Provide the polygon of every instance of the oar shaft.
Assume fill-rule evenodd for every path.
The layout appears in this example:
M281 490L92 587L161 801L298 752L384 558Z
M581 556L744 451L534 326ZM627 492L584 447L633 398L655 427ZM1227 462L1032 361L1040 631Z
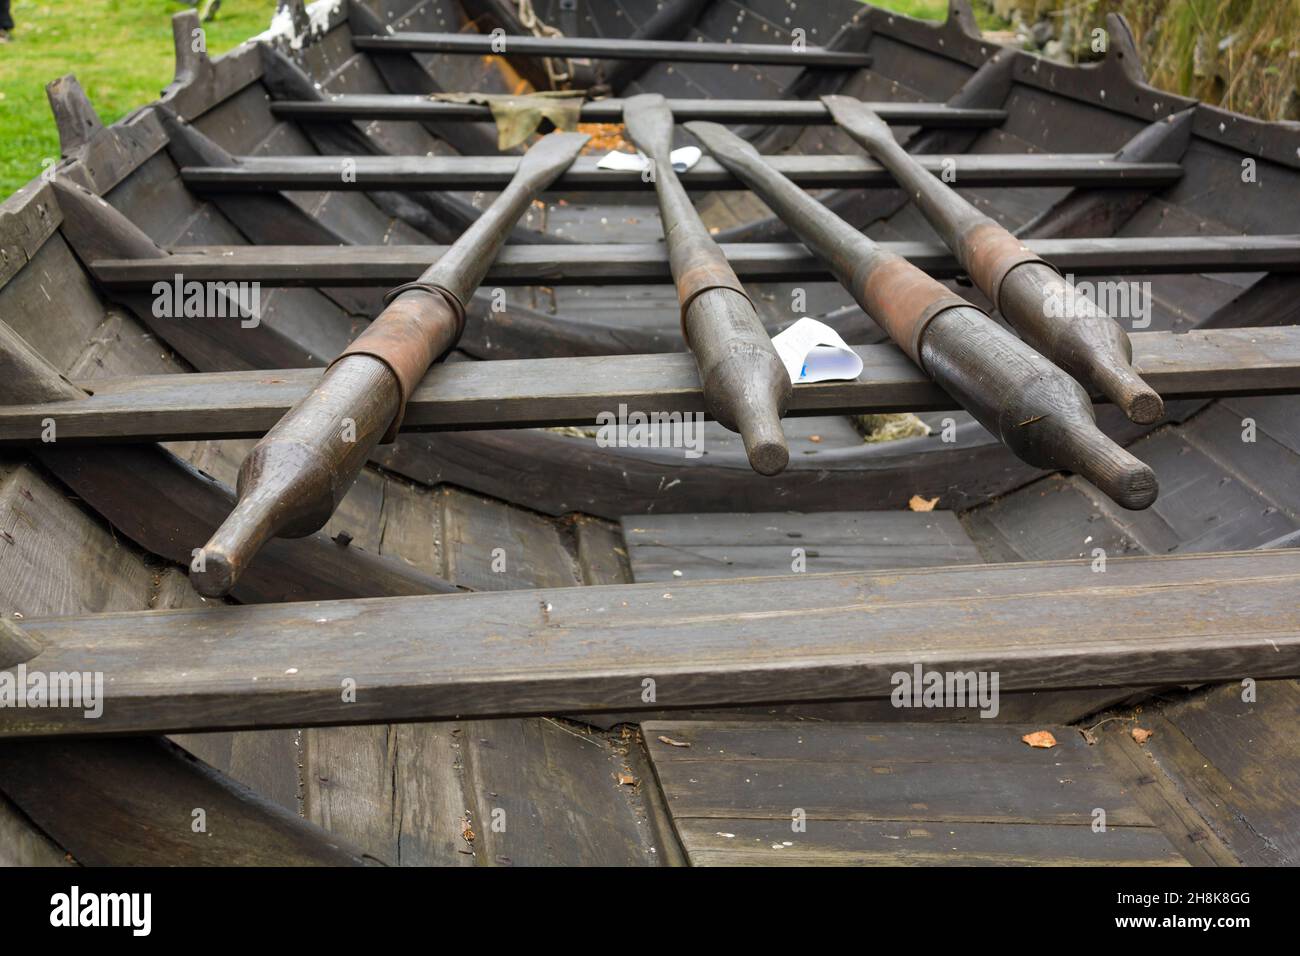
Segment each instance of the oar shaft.
M513 181L467 231L416 281L391 292L389 304L328 368L319 383L262 438L240 466L237 505L196 557L191 570L196 589L209 597L227 594L261 548L273 536L299 537L323 527L354 482L377 443L394 440L408 396L433 362L455 345L464 327L464 304L483 278L511 230L533 199L568 167L589 137L579 134L556 134L544 138L523 157Z
M986 428L1025 461L1040 468L1077 471L1126 508L1148 507L1156 496L1156 479L1149 468L1097 430L1089 397L1077 382L984 314L902 258L882 250L764 162L750 144L714 123L687 123L687 127L717 159L756 193L831 270L863 309L890 335L891 339Z
M1132 367L1132 346L1126 333L1110 316L1081 294L1047 262L1027 248L1014 235L970 204L953 188L930 173L896 141L887 124L862 102L846 96L825 96L823 100L836 123L892 174L969 274L972 281L1029 344L1078 379L1108 396L1135 422L1151 423L1163 416L1163 404L1157 393L1143 382Z
M626 100L624 114L629 136L653 162L652 172L672 272L682 311L682 331L699 369L706 404L713 417L727 428L741 434L751 466L762 475L777 474L788 464L789 451L780 421L793 391L789 376L738 277L705 227L671 165L670 153L674 122L665 100L659 94L646 94Z

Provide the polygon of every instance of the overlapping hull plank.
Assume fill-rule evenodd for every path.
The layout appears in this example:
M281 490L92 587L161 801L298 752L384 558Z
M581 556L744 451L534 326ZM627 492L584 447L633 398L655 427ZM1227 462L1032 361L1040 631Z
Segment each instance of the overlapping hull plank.
M1300 754L1294 729L1300 716L1300 686L1293 680L1230 683L1173 696L1139 712L1118 710L1120 719L1106 724L1100 741L1106 761L1186 857L1198 865L1293 866L1300 860L1300 812L1294 798ZM1134 727L1153 732L1141 746L1130 733Z
M674 448L606 448L582 432L501 426L584 424L615 401L698 408L698 383L680 375L680 329L651 188L636 178L579 170L604 192L559 190L529 211L474 302L461 350L412 407L417 426L498 429L414 434L379 450L326 528L266 565L238 607L204 606L184 574L250 443L278 408L381 309L383 289L415 277L493 198L445 184L492 186L513 167L481 105L428 100L436 92L512 93L546 76L535 61L358 49L352 37L402 31L474 36L467 7L453 0L354 0L307 14L291 0L293 28L213 60L191 48L194 12L176 18L177 79L157 106L104 128L73 78L50 86L66 162L0 208L0 401L31 414L56 401L61 442L8 448L0 481L0 577L7 582L0 655L54 668L102 668L113 692L100 722L53 710L0 709L5 731L179 732L173 739L207 766L161 740L0 740L0 824L10 862L312 862L470 865L849 862L1294 863L1295 689L1300 643L1295 607L1300 445L1291 340L1299 312L1296 132L1149 89L1123 22L1111 20L1111 54L1096 66L1066 68L988 42L961 0L938 27L846 0L728 3L591 5L563 22L577 38L792 44L792 23L808 28L808 45L871 57L869 69L599 60L615 97L583 105L588 121L642 92L666 95L684 117L734 121L758 149L817 181L827 207L945 281L960 277L909 200L826 117L818 97L833 92L877 103L913 155L957 158L959 192L1064 270L1104 282L1150 278L1152 298L1135 340L1161 343L1169 416L1150 430L1098 409L1107 431L1155 468L1163 494L1145 513L1120 511L1083 480L1024 467L881 344L881 332L762 205L704 158L691 197L774 333L800 313L825 318L868 358L864 382L796 389L789 469L777 481L753 475L734 436L710 422L699 461ZM157 318L152 283L181 271L189 279L263 282L257 330ZM998 670L1000 709L893 707L890 676L921 660L927 668ZM868 400L920 414L936 435L865 445L852 417ZM290 179L251 191L199 192L184 169L221 181L276 170ZM84 766L75 792L49 793L49 764ZM201 844L187 815L196 804L220 810ZM75 437L179 439L167 446L76 443ZM1058 748L1031 751L1018 736L1050 726ZM1249 155L1263 184L1242 185L1240 158ZM1105 839L1088 827L1096 806L1111 816ZM939 499L935 512L902 511L913 496ZM357 704L341 702L343 676L359 680ZM363 176L343 183L340 161L353 155ZM396 598L456 587L491 593ZM790 830L795 803L809 815L806 833ZM559 20L559 3L537 2L543 20ZM417 168L431 178L365 176Z

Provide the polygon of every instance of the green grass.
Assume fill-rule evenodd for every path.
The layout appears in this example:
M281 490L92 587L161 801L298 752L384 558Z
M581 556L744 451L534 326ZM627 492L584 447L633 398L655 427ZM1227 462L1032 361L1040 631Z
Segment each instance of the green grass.
M174 75L170 15L188 8L184 4L161 0L14 0L11 10L16 26L11 43L0 46L0 199L41 173L43 159L59 157L58 141L43 87L47 82L67 73L75 74L106 124L155 99ZM224 0L216 19L205 25L209 53L216 56L269 26L276 0Z
M894 11L915 18L942 21L947 18L948 4L945 0L871 0L873 5ZM977 21L982 31L1003 30L1009 28L1009 22L995 15L987 4L977 2L973 4Z
M183 3L162 0L13 0L12 11L16 26L11 43L0 46L0 200L41 173L44 161L59 157L58 141L43 87L48 82L67 73L75 74L106 125L156 98L174 74L170 15L187 8ZM276 0L224 0L216 19L205 25L209 54L216 56L268 27ZM940 20L946 18L946 0L878 0L877 4L911 16ZM981 8L980 23L986 29L998 29L1006 25Z

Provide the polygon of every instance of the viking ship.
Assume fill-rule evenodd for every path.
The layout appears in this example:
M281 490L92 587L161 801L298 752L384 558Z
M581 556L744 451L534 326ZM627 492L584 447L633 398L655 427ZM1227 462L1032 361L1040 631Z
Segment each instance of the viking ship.
M48 84L62 160L0 204L0 441L6 445L0 514L0 860L26 865L1296 865L1300 853L1300 124L1256 120L1150 86L1124 19L1111 15L1103 59L1067 66L982 36L966 0L932 23L848 0L421 0L285 0L267 33L210 57L193 10L175 16L176 77L156 101L107 126L71 74ZM804 384L781 364L773 339L805 317L824 323L863 365L858 376ZM1089 303L1046 322L1035 294Z

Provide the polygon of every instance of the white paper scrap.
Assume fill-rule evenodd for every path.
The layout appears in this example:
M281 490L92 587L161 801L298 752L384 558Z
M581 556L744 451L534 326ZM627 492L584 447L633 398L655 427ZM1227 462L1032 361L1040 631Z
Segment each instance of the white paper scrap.
M603 169L640 172L649 167L649 159L641 151L634 154L617 151L606 154L597 164L598 168ZM683 173L694 167L702 156L702 152L698 147L686 146L670 152L670 159L676 173Z
M836 331L823 323L808 317L803 317L773 338L773 344L794 384L806 384L829 380L856 380L863 370L862 358L847 345Z

